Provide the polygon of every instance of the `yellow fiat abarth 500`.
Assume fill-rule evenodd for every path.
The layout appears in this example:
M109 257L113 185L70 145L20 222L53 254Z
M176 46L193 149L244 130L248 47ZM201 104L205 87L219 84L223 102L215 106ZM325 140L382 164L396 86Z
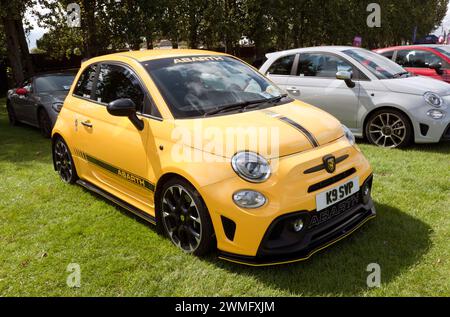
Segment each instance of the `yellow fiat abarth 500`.
M64 103L52 133L54 167L64 182L77 183L101 195L154 224L181 250L200 256L216 248L221 259L254 266L288 263L307 259L314 253L346 237L376 215L371 197L372 173L370 165L357 146L351 132L336 119L322 110L293 99L253 68L234 57L225 54L195 50L151 50L120 53L94 58L84 62Z

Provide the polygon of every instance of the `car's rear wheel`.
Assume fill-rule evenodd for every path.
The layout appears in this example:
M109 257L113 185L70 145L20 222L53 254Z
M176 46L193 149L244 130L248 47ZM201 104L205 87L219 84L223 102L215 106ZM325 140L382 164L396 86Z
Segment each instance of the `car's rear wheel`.
M410 122L406 115L399 111L392 109L385 109L383 110L377 111L372 114L367 121L365 134L369 142L380 147L391 148L399 148L404 147L410 144L412 137L412 127Z
M9 102L7 104L7 110L9 123L12 127L13 126L17 125L18 121L13 108Z
M62 180L66 183L72 184L75 183L78 177L73 159L69 149L67 145L62 138L57 138L54 144L53 149L53 155L55 167Z
M52 130L52 124L47 112L43 109L40 109L38 115L39 127L42 135L46 138L50 138Z
M174 178L165 183L162 188L159 203L160 211L158 220L162 222L164 232L178 248L185 252L199 256L204 255L212 250L215 244L214 232L211 220L206 206L197 190L189 183L183 179Z

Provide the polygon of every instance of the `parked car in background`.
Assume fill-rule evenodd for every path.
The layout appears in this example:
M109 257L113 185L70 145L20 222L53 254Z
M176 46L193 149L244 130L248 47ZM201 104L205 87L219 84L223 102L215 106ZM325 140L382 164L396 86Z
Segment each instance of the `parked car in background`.
M412 141L419 143L435 143L441 140L450 140L450 118L448 114L450 99L450 87L447 83L429 78L413 76L399 65L373 52L360 48L344 47L317 47L291 50L267 54L268 59L261 68L260 71L286 90L294 97L323 109L335 116L358 137L365 137L372 143L382 147L400 147L408 145Z
M418 75L430 77L450 83L450 46L446 45L415 45L413 46L400 46L374 50L378 53L392 60L404 68L409 72L415 75Z
M14 125L19 122L25 123L40 128L44 137L50 137L52 129L56 121L58 115L76 74L74 71L62 71L64 72L50 73L36 75L26 80L17 88L9 90L7 94L7 110L10 124Z

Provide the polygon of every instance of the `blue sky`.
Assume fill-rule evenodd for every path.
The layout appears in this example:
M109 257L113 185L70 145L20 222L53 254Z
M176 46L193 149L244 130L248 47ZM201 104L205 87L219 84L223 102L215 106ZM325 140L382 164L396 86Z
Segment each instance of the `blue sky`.
M39 27L36 22L34 17L28 12L25 17L30 21L33 26L33 30L27 35L29 47L31 49L36 47L36 40L40 38L47 31L44 29ZM443 23L444 29L449 30L450 28L450 3L449 5L446 16L444 19ZM442 31L441 33L442 28L440 26L434 33L437 35L441 35ZM41 11L43 10L39 7L34 8L38 10Z

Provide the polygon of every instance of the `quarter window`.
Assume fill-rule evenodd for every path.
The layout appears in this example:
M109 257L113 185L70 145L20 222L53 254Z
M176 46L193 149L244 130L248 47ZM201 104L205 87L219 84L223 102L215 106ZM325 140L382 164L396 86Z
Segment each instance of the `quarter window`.
M297 70L297 76L306 77L336 78L336 73L340 71L348 71L353 72L353 66L347 62L343 59L336 56L332 55L317 53L308 53L306 54L302 54L301 53Z
M97 102L104 103L109 103L117 99L124 98L129 98L135 103L138 111L142 112L145 95L135 75L128 69L119 65L107 64L102 64L101 66L97 83L95 98Z
M418 50L402 50L398 52L396 62L404 67L417 68L428 68L431 64L436 63L444 64L443 60L439 57L431 52Z
M96 71L96 65L92 65L88 67L87 67L81 75L75 87L74 92L75 95L86 98L91 98L91 94L93 83L95 79Z
M291 72L295 57L295 55L290 55L288 56L282 57L275 61L270 67L267 73L269 74L276 75L291 75Z
M393 59L394 53L396 51L387 51L389 52L384 52L379 55L381 55L391 60Z

